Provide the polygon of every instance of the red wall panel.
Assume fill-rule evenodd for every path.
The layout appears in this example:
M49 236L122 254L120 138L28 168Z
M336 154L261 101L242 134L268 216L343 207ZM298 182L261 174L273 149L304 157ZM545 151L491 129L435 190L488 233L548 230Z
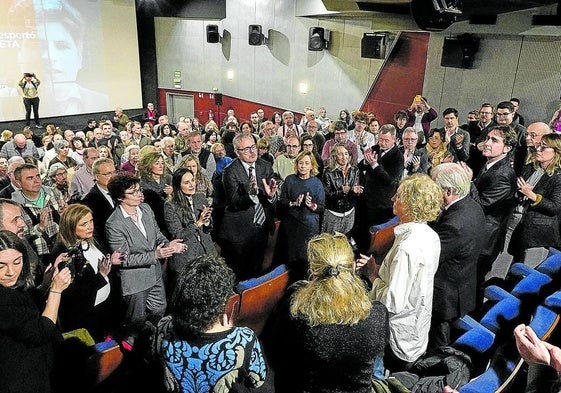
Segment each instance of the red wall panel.
M209 113L212 111L214 119L217 123L222 122L226 115L228 109L233 108L237 117L240 121L249 120L251 112L254 112L261 108L265 111L265 116L270 120L273 113L278 112L282 114L286 109L264 105L254 102L224 95L222 97L222 106L215 105L215 100L214 93L189 91L168 89L159 89L159 109L161 114L167 114L166 93L183 94L194 96L194 116L198 117L201 124L205 124L209 119ZM298 117L303 114L294 112Z
M393 123L393 116L397 110L408 108L416 94L422 94L427 57L429 38L429 33L419 33L405 32L400 35L397 43L372 87L361 109L366 112L372 111L380 120L380 124Z

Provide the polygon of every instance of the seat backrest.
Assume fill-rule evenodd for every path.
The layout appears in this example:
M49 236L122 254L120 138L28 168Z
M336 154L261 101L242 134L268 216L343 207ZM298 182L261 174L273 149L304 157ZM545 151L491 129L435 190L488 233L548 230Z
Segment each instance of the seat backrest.
M234 326L239 312L240 302L240 295L237 293L235 293L230 296L226 305L226 309L225 314L227 315L228 319Z
M289 271L285 265L281 265L265 276L244 281L238 284L237 290L241 297L239 311L236 321L236 326L246 326L251 328L259 336L267 320L271 313L283 296L289 281Z
M390 220L382 224L372 226L370 229L371 239L369 253L372 253L376 260L381 262L393 244L395 238L394 229L399 223L399 217L395 216Z

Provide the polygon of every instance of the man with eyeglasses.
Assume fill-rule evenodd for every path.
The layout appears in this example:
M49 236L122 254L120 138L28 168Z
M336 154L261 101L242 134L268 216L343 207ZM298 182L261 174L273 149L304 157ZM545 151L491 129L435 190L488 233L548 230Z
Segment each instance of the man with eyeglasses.
M510 101L504 101L497 104L496 117L496 122L500 125L509 126L516 132L517 138L517 143L513 152L510 156L511 161L517 174L520 174L522 167L524 164L527 152L526 139L526 128L520 124L516 124L513 122L515 113L514 106Z
M485 162L485 158L484 158L478 145L479 144L484 141L489 130L498 124L494 120L495 111L493 106L488 103L483 103L479 112L479 120L468 123L468 131L470 135L470 151L469 158L467 162L468 166L477 174Z
M403 131L402 138L402 144L399 149L403 156L404 162L404 166L403 177L405 177L415 173L423 173L427 174L429 167L428 156L425 149L417 149L418 134L413 127L408 127Z
M527 153L527 157L532 156L536 153L536 147L540 145L541 140L543 136L549 134L553 132L549 125L543 122L536 122L530 124L527 129L526 142L528 152Z
M277 180L283 181L289 175L295 173L294 161L296 157L300 151L300 141L298 137L292 136L287 139L286 148L286 153L282 154L275 158L273 166L273 171Z
M234 138L233 143L237 156L224 170L222 178L225 195L225 210L222 225L219 231L220 245L226 261L236 274L238 281L253 277L257 277L262 273L263 257L269 234L274 231L274 205L277 199L277 184L273 177L272 166L264 160L258 158L257 147L252 136L239 135Z
M365 113L360 111L355 113L354 117L355 123L355 129L348 131L348 139L353 142L357 145L357 162L360 162L364 157L363 152L376 144L376 137L371 133L366 130L366 126L368 121L368 115Z
M276 128L272 121L266 120L261 125L261 130L260 137L268 141L269 145L269 153L275 157L281 154L285 151L285 144L283 138L275 134Z
M315 120L309 120L306 127L306 132L301 137L308 135L312 138L313 143L315 147L315 152L322 152L323 147L326 141L324 135L318 131L321 127L319 123Z
M329 160L331 151L335 144L340 143L345 143L347 146L351 156L351 164L356 166L357 162L358 152L358 148L356 144L352 141L348 139L348 132L347 125L345 122L338 120L333 123L333 128L334 138L326 141L322 150L321 157L325 166L329 165Z
M108 182L115 176L116 172L115 166L112 160L108 158L98 158L94 161L91 170L95 180L95 184L83 198L81 203L89 207L93 211L94 227L94 238L103 244L101 245L107 248L107 243L104 230L107 220L115 208L115 203L108 191Z

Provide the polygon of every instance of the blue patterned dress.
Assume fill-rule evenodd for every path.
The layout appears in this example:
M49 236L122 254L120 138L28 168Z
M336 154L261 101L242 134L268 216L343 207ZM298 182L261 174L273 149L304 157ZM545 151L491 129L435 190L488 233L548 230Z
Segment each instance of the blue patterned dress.
M213 333L204 333L195 339L188 341L175 338L173 330L171 317L165 317L159 322L155 343L155 349L175 378L183 392L196 393L228 393L235 382L242 383L249 387L257 388L264 383L267 371L265 362L259 342L255 334L251 329L244 327L235 327L223 332Z

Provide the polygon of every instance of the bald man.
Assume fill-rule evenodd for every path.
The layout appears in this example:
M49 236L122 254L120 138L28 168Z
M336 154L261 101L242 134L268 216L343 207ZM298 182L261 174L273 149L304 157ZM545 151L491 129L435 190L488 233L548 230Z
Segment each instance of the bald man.
M14 156L32 156L39 159L39 154L37 149L31 140L27 140L23 134L16 134L13 140L6 143L4 145L0 151L0 156L8 159Z

